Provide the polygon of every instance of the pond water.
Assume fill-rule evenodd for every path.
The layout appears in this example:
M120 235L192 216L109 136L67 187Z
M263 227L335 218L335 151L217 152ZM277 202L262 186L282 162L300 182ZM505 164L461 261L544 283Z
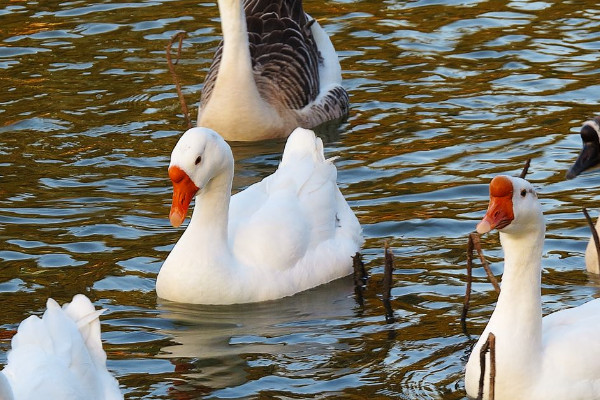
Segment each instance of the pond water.
M490 316L497 295L478 269L468 325L471 338L463 333L459 321L465 287L465 240L487 208L487 184L496 173L518 174L527 158L533 158L529 177L540 193L547 221L542 293L545 313L581 303L599 295L600 279L585 272L583 254L589 233L580 208L594 208L600 195L600 175L592 172L566 182L563 176L580 151L579 129L584 120L599 112L600 9L585 1L347 0L327 1L305 0L304 7L328 31L338 52L352 105L349 119L336 131L325 136L327 157L338 156L339 184L363 226L365 239L363 254L370 276L362 308L355 300L351 277L285 299L257 304L215 307L178 305L157 300L154 285L159 268L184 228L171 228L168 218L172 190L166 172L171 150L185 127L163 51L170 37L180 29L188 32L178 70L188 103L195 108L220 31L216 4L202 0L72 1L11 0L0 4L0 364L4 364L11 336L22 318L43 312L48 296L65 303L76 293L84 293L106 311L101 320L109 369L116 375L127 399L265 398L338 398L465 399L462 371L472 345ZM233 190L240 190L275 171L284 142L233 145L237 164ZM381 298L384 242L394 250L396 267L392 292L396 323L386 324ZM496 233L481 239L495 274L502 275L502 255Z

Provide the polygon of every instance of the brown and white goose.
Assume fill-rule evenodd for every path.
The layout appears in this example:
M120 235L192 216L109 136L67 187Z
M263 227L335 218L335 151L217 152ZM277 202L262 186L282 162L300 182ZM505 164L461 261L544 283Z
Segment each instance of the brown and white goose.
M216 51L213 62L205 79L198 117L198 126L207 127L219 132L226 140L247 141L287 137L296 127L313 128L323 123L345 117L349 107L348 95L341 85L341 70L335 50L327 34L318 23L302 10L302 0L218 0L223 38Z

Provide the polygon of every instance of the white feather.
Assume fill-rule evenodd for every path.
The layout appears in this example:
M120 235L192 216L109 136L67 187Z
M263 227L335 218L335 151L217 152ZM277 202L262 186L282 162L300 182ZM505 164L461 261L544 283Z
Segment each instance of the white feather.
M0 375L0 395L0 399L29 400L37 399L58 400L84 399L89 400L115 400L123 398L116 380L106 369L106 355L102 348L99 316L103 310L96 311L89 299L83 295L76 295L71 302L61 307L52 299L48 299L47 308L42 317L30 316L20 324L17 333L12 340L7 364Z

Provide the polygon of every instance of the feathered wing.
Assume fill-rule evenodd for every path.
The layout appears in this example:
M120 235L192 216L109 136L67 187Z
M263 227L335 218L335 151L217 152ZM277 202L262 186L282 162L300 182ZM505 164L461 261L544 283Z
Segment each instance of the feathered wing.
M112 377L106 368L106 357L100 339L100 323L98 318L102 311L97 311L86 296L76 295L71 303L62 308L51 298L47 303L47 309L42 317L32 316L22 322L12 340L12 348L8 355L8 363L2 372L9 382L16 399L39 399L42 392L44 399L54 400L87 399L122 399L116 379Z
M4 374L4 373L0 372L0 400L14 400L14 397L10 383Z
M600 398L600 378L598 374L600 367L600 343L597 339L597 333L600 329L600 300L594 300L580 306L559 311L548 315L542 319L542 345L543 363L540 369L544 376L543 382L534 388L535 398L579 398L583 399Z
M281 0L277 1L263 0L247 0L244 5L246 16L249 43L256 83L259 91L267 101L281 101L288 109L300 109L317 97L319 91L318 50L312 36L308 20L302 9L301 0ZM215 83L222 54L222 41L216 51L213 62L205 79L201 100L201 107L209 100Z
M338 188L336 182L337 172L331 161L324 159L322 141L311 131L298 128L289 136L278 171L261 182L232 197L230 217L237 219L236 224L230 226L233 248L237 257L242 261L250 265L262 265L271 269L291 268L300 263L314 262L327 263L329 257L334 257L334 248L347 259L345 264L349 267L351 257L360 247L362 240L360 225ZM248 199L254 199L247 208Z

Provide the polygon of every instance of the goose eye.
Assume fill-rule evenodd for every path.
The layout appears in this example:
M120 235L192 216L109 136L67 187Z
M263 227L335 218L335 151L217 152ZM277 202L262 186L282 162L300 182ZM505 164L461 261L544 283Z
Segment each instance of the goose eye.
M524 197L525 197L527 192L526 191L525 189L522 189L520 193L521 196Z
M195 165L198 165L201 161L201 156L198 156L195 161Z

